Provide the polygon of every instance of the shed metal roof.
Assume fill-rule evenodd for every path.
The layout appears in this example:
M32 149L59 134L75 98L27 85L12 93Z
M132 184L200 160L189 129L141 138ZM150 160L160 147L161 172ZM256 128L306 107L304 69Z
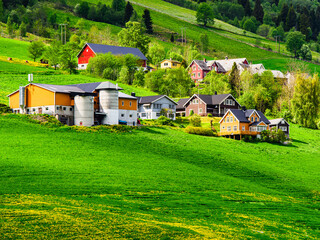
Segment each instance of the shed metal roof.
M100 54L111 53L114 55L121 55L132 54L138 58L142 60L147 60L146 56L137 48L125 47L116 46L99 44L89 43L85 44L87 45L97 54L102 53ZM82 51L77 55L79 56Z

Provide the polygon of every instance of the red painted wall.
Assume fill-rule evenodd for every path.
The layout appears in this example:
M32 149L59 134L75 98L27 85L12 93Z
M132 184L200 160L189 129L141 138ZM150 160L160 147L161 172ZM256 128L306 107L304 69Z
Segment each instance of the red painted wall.
M208 73L210 71L205 71L200 68L197 64L193 62L191 66L190 67L190 71L189 71L191 79L196 80L205 78L204 73ZM200 72L200 76L198 75ZM195 73L195 77L194 75Z
M95 54L91 49L89 46L86 46L84 50L82 52L78 58L78 64L88 64L90 58L95 56Z

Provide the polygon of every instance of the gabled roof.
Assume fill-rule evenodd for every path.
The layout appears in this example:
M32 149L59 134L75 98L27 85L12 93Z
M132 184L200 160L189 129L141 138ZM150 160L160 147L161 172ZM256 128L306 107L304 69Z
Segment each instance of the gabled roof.
M171 101L176 105L177 105L177 103L166 95L159 95L155 96L152 96L138 97L138 103L141 104L149 104L157 101L158 100L159 100L165 97L166 98Z
M257 110L259 111L257 111L260 117L260 121L262 121L268 125L270 124L270 122L261 111Z
M239 109L230 109L230 113L231 111L232 113L239 121L239 122L243 122L247 123L251 122L246 118L244 111Z
M179 109L184 109L185 108L184 105L189 99L190 98L182 98L184 99L180 99L177 104L178 104L176 107L177 111Z
M225 69L226 72L231 71L233 65L235 62L238 66L238 64L242 64L246 61L248 62L246 58L241 58L237 59L230 59L218 60L214 61L218 63Z
M136 99L138 98L133 96L120 92L119 91L119 96L118 94L119 98L132 99Z
M269 120L271 126L272 125L277 125L281 123L281 121L285 121L289 126L289 123L283 118L279 118L277 119L273 119Z
M116 85L110 82L103 82L99 84L96 88L96 90L105 90L109 89L110 91L110 89L117 90L124 90L121 88L117 86L119 85Z
M170 59L165 59L161 61L161 63L165 61L168 61L177 63L181 63L181 62L176 60Z
M189 66L189 67L191 66L193 62L197 64L202 70L210 71L211 69L212 68L208 67L206 62L202 60L193 60Z
M263 121L256 121L258 122L254 122L249 125L252 126L257 126L261 124L262 123L266 124L264 125L269 125L267 124Z
M78 58L86 46L89 46L94 53L97 54L101 54L110 53L114 55L121 55L132 54L138 58L142 60L147 60L147 59L143 53L137 48L123 47L118 46L106 45L90 43L86 43L82 50L81 50L77 56Z
M269 121L264 115L261 111L258 111L254 109L245 110L235 109L229 109L225 114L224 116L230 111L239 121L240 122L249 123L251 122L247 119L252 115L252 113L256 112L259 116L260 117L260 121L256 122L254 122L250 125L254 126L257 125L262 122L263 122L267 125L271 124L270 123ZM224 117L223 118L219 121L221 122Z
M73 85L55 85L47 84L31 83L31 84L42 88L48 90L52 92L61 93L72 93L70 92L77 93L85 93L87 92L78 87Z
M286 78L284 74L280 71L276 70L270 70L272 73L275 79L276 78Z
M224 100L230 96L240 105L231 94L227 94L211 95L205 95L199 94L201 95L195 94L193 96L188 99L189 100L185 102L184 106L195 96L196 96L202 101L206 104L209 105L217 105L221 104Z

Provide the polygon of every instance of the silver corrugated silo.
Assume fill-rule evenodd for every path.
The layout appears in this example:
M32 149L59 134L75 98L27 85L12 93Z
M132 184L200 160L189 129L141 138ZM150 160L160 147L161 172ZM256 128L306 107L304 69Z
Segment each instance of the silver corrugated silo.
M94 124L94 105L93 96L80 96L78 95L74 97L74 124L80 126L93 126Z

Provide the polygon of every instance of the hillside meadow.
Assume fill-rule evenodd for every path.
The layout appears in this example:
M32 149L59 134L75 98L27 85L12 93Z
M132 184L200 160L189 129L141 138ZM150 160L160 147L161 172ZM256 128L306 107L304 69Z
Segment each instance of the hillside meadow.
M302 128L296 125L291 125L291 135L294 141L291 146L262 143L248 143L221 138L188 135L181 130L173 130L169 128L147 127L122 132L116 131L87 132L84 128L50 127L30 122L26 116L10 115L0 115L0 133L1 137L0 160L0 232L0 239L59 239L63 238L90 239L239 239L320 239L319 218L320 182L318 176L320 150L318 146L320 135L319 131Z

